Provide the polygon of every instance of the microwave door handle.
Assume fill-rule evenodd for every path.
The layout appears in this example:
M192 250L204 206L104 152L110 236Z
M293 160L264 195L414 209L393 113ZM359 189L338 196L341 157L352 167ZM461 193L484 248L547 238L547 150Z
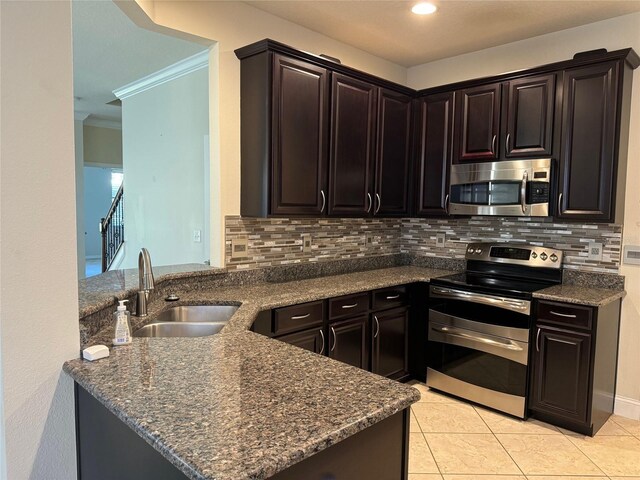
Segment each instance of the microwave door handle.
M477 333L475 334L470 334L454 328L443 326L441 327L432 325L431 329L444 334L463 338L477 342L482 343L496 347L517 351L521 351L524 349L519 345L512 341L501 341L493 339Z
M526 213L526 190L528 179L528 173L526 170L523 174L521 185L520 194L521 198L521 202L522 214Z

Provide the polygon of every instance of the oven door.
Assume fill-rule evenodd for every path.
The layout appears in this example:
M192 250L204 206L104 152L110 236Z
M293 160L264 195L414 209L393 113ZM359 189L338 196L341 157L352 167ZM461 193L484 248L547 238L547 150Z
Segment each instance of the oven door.
M436 300L431 302L428 327L427 385L434 388L519 417L524 419L527 382L527 369L529 354L529 316L493 306L475 304L458 300Z

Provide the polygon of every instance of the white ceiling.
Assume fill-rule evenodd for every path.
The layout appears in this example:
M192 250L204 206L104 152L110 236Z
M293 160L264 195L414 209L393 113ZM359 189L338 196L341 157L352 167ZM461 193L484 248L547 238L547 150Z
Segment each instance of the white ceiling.
M100 121L121 122L121 107L106 104L116 99L112 91L181 60L204 50L204 46L143 29L137 26L111 1L76 0L72 2L73 30L74 110L80 114L90 114L90 119Z
M433 15L419 16L411 13L410 9L418 1L345 1L323 0L304 1L280 0L260 0L245 2L255 7L393 62L407 67L532 37L635 12L640 10L640 1L578 0L551 1L547 0L432 0L440 9Z

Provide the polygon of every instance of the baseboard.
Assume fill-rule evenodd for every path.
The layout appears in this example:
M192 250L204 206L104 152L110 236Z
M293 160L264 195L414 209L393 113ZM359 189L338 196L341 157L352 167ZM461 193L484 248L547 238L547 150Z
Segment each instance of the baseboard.
M636 420L640 420L640 401L635 399L630 398L617 395L615 400L614 413L618 415Z

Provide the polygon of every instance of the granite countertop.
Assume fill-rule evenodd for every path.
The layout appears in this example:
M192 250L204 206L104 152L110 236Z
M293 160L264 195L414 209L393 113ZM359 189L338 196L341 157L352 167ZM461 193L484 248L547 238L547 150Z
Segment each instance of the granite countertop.
M564 285L558 285L534 292L533 297L538 299L600 307L624 297L626 294L625 290L598 288L576 285Z
M416 402L421 396L416 389L308 351L247 331L261 310L353 293L421 281L452 273L445 270L404 266L282 283L260 284L178 292L181 298L178 304L236 303L241 305L221 334L199 338L134 338L131 346L112 348L110 358L94 362L77 359L65 363L63 370L190 478L223 480L264 479L386 418ZM156 300L151 302L147 322L153 320L160 311L175 305ZM111 337L110 329L104 329L104 344Z

